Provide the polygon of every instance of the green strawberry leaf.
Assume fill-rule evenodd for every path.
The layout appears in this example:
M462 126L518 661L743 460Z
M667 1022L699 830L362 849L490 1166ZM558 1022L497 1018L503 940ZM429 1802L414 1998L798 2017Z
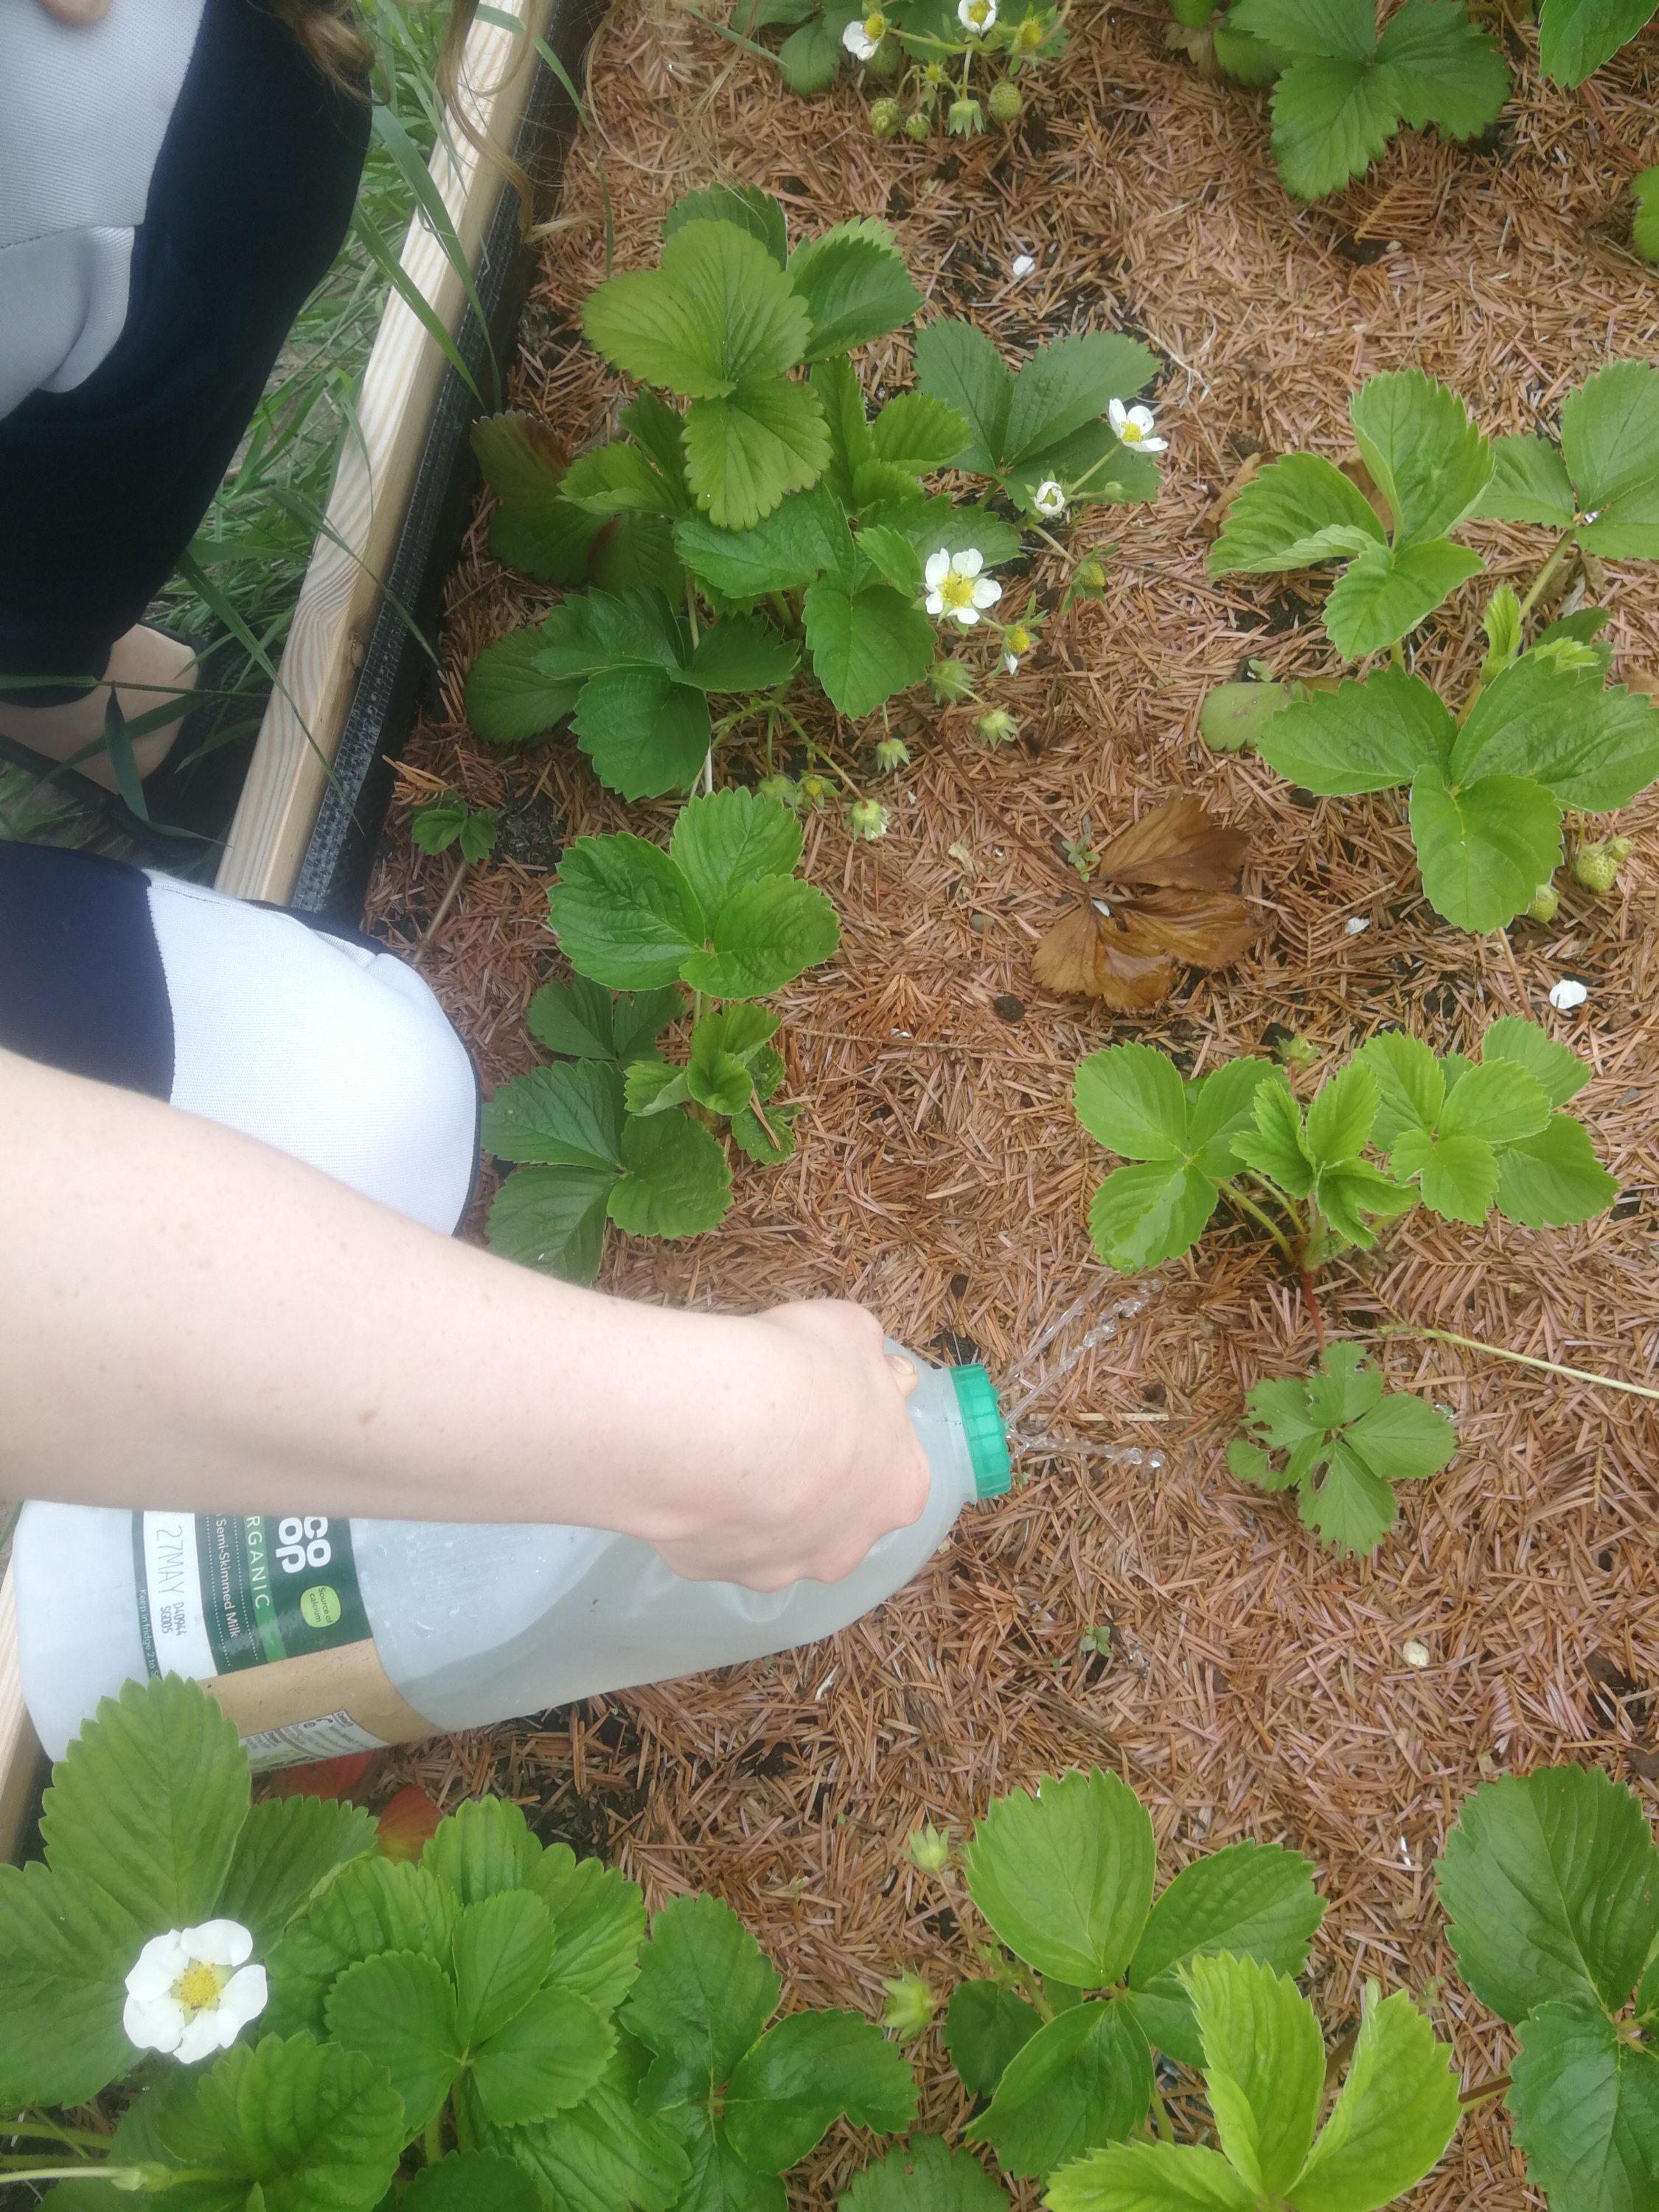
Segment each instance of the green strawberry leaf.
M1336 191L1363 174L1383 152L1401 122L1400 93L1393 72L1358 59L1297 59L1278 77L1272 97L1272 149L1282 182L1297 197L1310 202ZM1234 20L1243 23L1250 0L1239 0L1233 11Z
M587 295L582 306L583 329L590 343L611 364L642 382L665 387L694 402L726 398L745 382L776 380L803 357L809 331L808 310L761 240L727 221L687 222L665 241L658 270L614 276Z
M630 2206L639 2212L669 2212L681 2204L691 2168L685 2153L668 2129L635 2107L629 2098L610 2080L603 2080L577 2106L543 2119L500 2132L492 2126L476 2096L466 2099L468 2128L483 2148L497 2150L534 2175L557 2212L617 2212Z
M1092 1769L1041 1780L1035 1797L1019 1790L993 1802L978 1824L966 1858L967 1884L974 1902L1000 1941L1040 1972L1081 1989L1109 1987L1121 1979L1147 1921L1152 1902L1155 1850L1150 1820L1133 1791L1115 1776Z
M1429 2021L1401 1991L1378 2002L1375 1983L1366 1988L1358 2035L1342 2089L1301 2172L1285 2194L1294 2212L1371 2212L1412 2188L1438 2160L1455 2130L1460 2115L1457 2080L1448 2048L1436 2039Z
M1598 1160L1587 1132L1570 1115L1556 1112L1540 1133L1505 1147L1498 1156L1496 1203L1504 1218L1529 1228L1565 1226L1589 1219L1613 1204L1619 1196L1620 1184Z
M1377 40L1373 0L1237 0L1230 21L1289 56L1369 60L1376 50Z
M1504 927L1528 904L1538 885L1547 881L1561 858L1560 810L1552 795L1535 782L1504 774L1484 776L1453 792L1439 772L1425 765L1411 785L1410 822L1426 896L1437 912L1458 927L1481 934Z
M620 2024L655 2055L646 2078L644 2100L650 2110L703 2100L726 2082L776 2007L782 1986L774 1967L731 1909L710 1895L673 1899L655 1915L639 1959L639 1972L620 2014Z
M684 963L705 941L706 922L684 872L661 849L628 832L577 840L564 850L558 878L548 893L550 922L563 950L579 973L617 989L665 987L679 978Z
M1188 1087L1188 1126L1186 1141L1194 1162L1202 1173L1220 1179L1231 1175L1237 1164L1232 1146L1237 1134L1256 1125L1257 1099L1265 1086L1287 1097L1283 1071L1271 1063L1246 1057L1226 1062Z
M370 2212L392 2181L404 2139L404 2108L382 2069L362 2053L298 2036L235 2047L201 2073L183 2075L164 2093L155 2118L156 2148L164 2161L212 2179L173 2185L175 2202L197 2212L241 2212L251 2202L280 2212L325 2205L331 2212Z
M855 2124L888 2132L907 2126L915 2115L918 2091L901 2052L873 2023L848 2011L817 2011L793 2014L767 2031L736 2064L726 2087L724 2107L725 2131L741 2158L757 2172L777 2173L799 2162L812 2150L834 2120L844 2114Z
M1312 1869L1301 1855L1281 1847L1243 1843L1223 1848L1194 1862L1176 1876L1158 1898L1127 1972L1134 2008L1151 2042L1182 2063L1195 2066L1203 2063L1203 2048L1183 1975L1194 1961L1222 1953L1262 1962L1288 1975L1298 1974L1305 1966L1310 1942L1325 1909L1312 1887Z
M453 1933L453 1967L459 2034L465 2046L475 2046L487 2040L521 2012L544 1981L553 1957L554 1936L550 1916L538 1899L527 1890L511 1888L462 1907Z
M866 714L926 674L936 654L933 625L907 594L885 581L867 583L854 590L827 575L811 585L805 593L803 606L806 638L816 676L833 704L852 718Z
M591 1169L615 1176L620 1170L623 1097L621 1071L608 1063L591 1060L556 1063L510 1079L497 1088L483 1109L481 1147L502 1160Z
M604 2014L619 2005L637 1978L640 1946L645 1936L646 1918L641 1889L617 1869L605 1868L595 1858L577 1859L568 1845L558 1842L547 1846L532 1876L532 1885L552 1917L556 1943L549 1982L580 1996Z
M618 440L577 457L566 473L560 489L562 499L601 520L624 514L657 514L672 518L690 510L690 502L684 486L677 451L675 474L666 476L639 446Z
M741 887L717 912L709 928L708 950L690 955L682 964L683 979L694 988L715 998L750 998L767 995L832 956L840 940L835 907L818 888L792 878L772 875Z
M1186 1251L1197 1241L1213 1211L1218 1196L1215 1182L1192 1164L1153 1162L1120 1168L1108 1176L1095 1194L1089 1213L1090 1233L1097 1253L1106 1265L1123 1273L1140 1271Z
M1232 1159L1262 1173L1290 1196L1304 1199L1311 1194L1319 1170L1307 1147L1302 1113L1285 1085L1263 1084L1256 1091L1253 1103L1255 1127L1241 1128L1232 1136Z
M1371 1248L1376 1241L1364 1218L1389 1219L1410 1210L1416 1201L1416 1193L1364 1161L1348 1160L1318 1173L1313 1194L1317 1206L1332 1229L1346 1242L1364 1250Z
M969 422L952 405L922 391L900 394L883 406L870 426L873 456L915 477L947 467L969 439Z
M546 1050L570 1058L627 1063L684 1011L684 1000L674 987L636 996L614 994L582 977L574 977L570 983L549 982L532 997L526 1017L530 1033Z
M1319 456L1295 453L1267 465L1242 487L1227 508L1224 526L1208 556L1206 566L1212 577L1234 573L1272 573L1304 568L1330 558L1346 559L1386 542L1383 527L1368 500L1343 472Z
M616 2047L616 2033L592 2006L568 1989L554 1986L541 1989L500 2028L474 2046L471 2074L477 2098L489 2120L498 2126L538 2121L577 2105L601 2081Z
M1006 2212L1006 2198L975 2160L964 2152L952 2153L939 2136L916 2136L889 2150L884 2157L861 2170L838 2200L838 2212Z
M1659 263L1659 166L1643 170L1631 179L1631 192L1636 205L1632 216L1632 242L1636 252L1649 261Z
M1042 2025L1040 2016L1029 2001L993 1980L975 1979L959 1984L950 2000L941 2033L943 2045L965 2087L975 2096L988 2096L994 2092L1013 2057Z
M1401 550L1374 545L1352 561L1330 592L1323 612L1324 626L1334 646L1346 659L1358 659L1386 649L1411 631L1457 586L1484 569L1484 562L1473 551L1442 538L1413 544Z
M1494 1020L1482 1036L1480 1048L1481 1061L1503 1060L1521 1067L1542 1088L1551 1106L1560 1108L1589 1082L1592 1071L1570 1048L1550 1038L1540 1025L1524 1018L1510 1016Z
M692 222L732 222L759 240L781 270L787 266L787 217L782 204L756 185L717 184L685 193L672 206L664 220L662 234L665 241Z
M241 1830L216 1907L216 1917L234 1919L249 1929L259 1955L279 1938L290 1921L327 1887L346 1865L376 1849L376 1826L372 1814L340 1802L299 1796L264 1801L252 1807Z
M1493 470L1490 447L1456 393L1418 370L1374 375L1351 398L1350 414L1361 457L1395 515L1394 550L1440 541L1477 509ZM1407 7L1391 21L1383 40L1384 59L1390 34L1419 35L1431 23L1468 22L1462 8L1446 0L1407 0Z
M991 2142L1004 2168L1020 2176L1042 2177L1091 2148L1123 2137L1144 2118L1151 2100L1153 2074L1150 2047L1132 2006L1121 1999L1077 2005L1059 2013L1012 2057L987 2109L964 2130L968 2142Z
M464 708L470 727L486 742L502 746L526 744L551 729L572 710L582 690L581 679L556 680L547 676L540 665L545 641L539 627L517 630L485 646L473 661L464 686Z
M610 1198L619 1176L612 1168L531 1167L522 1169L505 1181L490 1205L485 1230L489 1249L499 1256L533 1267L560 1279L588 1285L599 1270Z
M1563 805L1597 812L1623 805L1659 775L1659 713L1645 697L1618 688L1604 690L1599 666L1581 665L1550 647L1525 654L1482 690L1469 712L1449 757L1449 777L1460 785L1492 773L1528 777L1549 790Z
M675 546L682 560L711 586L732 600L756 599L772 591L808 586L828 569L850 577L853 550L845 507L825 482L807 489L790 495L773 511L745 530L718 528L703 515L687 516L675 526Z
M565 469L565 453L544 428L520 412L486 417L473 426L471 441L485 479L501 502L491 526L489 548L501 561L547 583L572 587L585 581L589 551L602 526L601 518L584 512L561 495Z
M1304 1149L1316 1168L1322 1170L1348 1162L1358 1156L1368 1143L1381 1098L1376 1076L1361 1061L1356 1059L1322 1084L1306 1114L1303 1138Z
M798 658L795 647L762 622L741 615L726 617L705 629L684 670L683 681L704 692L720 693L767 690L783 683L794 672Z
M80 1875L53 1872L35 1862L21 1868L0 1864L0 2099L13 2107L30 2105L73 2106L84 2103L130 2069L137 2056L124 2031L125 1980L150 1935L161 1931L153 1911L138 1919Z
M531 2175L510 2160L492 2154L471 2151L450 2154L434 2164L422 2167L412 2178L402 2198L403 2212L477 2212L486 2205L490 2212L543 2212L543 2201Z
M115 1698L104 1698L55 1765L42 1805L40 1825L47 1866L101 1891L147 1935L196 1924L214 1916L249 1808L249 1765L234 1723L199 1685L171 1674L155 1681L126 1683Z
M1516 2142L1527 2154L1528 2179L1553 2204L1588 2212L1628 2212L1652 2203L1659 2188L1659 2061L1650 2048L1632 2045L1598 2008L1565 2001L1540 2005L1516 2025L1517 2051L1506 2101Z
M1101 1145L1126 1158L1139 1161L1176 1161L1187 1153L1188 1116L1186 1088L1170 1059L1151 1047L1132 1042L1111 1047L1087 1057L1077 1069L1073 1085L1073 1106L1080 1123Z
M1213 751L1231 752L1256 749L1266 723L1291 703L1291 694L1285 684L1252 679L1215 685L1207 692L1198 713L1198 728L1206 745Z
M1513 2024L1534 2007L1555 2000L1617 2009L1627 2002L1659 1927L1659 1858L1635 1796L1596 1770L1559 1766L1483 1785L1468 1799L1447 1838L1437 1875L1441 1903L1449 1917L1448 1936L1464 1980L1485 2005Z
M1325 2080L1325 2051L1317 2017L1292 1980L1262 1964L1233 1956L1194 1959L1186 1969L1208 2096L1222 2151L1251 2189L1269 2200L1280 2199L1305 2166L1320 2111Z
M1437 1126L1445 1096L1445 1085L1439 1061L1425 1044L1400 1032L1384 1032L1369 1040L1356 1058L1370 1070L1378 1085L1379 1104L1370 1133L1371 1140L1381 1152L1389 1152L1401 1133L1411 1130L1431 1135Z
M610 1218L626 1233L676 1238L701 1233L716 1225L731 1206L731 1176L723 1149L710 1130L679 1113L644 1119L632 1118L624 1124L622 1144L623 1174L609 1194Z
M1410 781L1420 769L1443 763L1457 734L1456 724L1437 696L1420 678L1389 668L1362 681L1344 678L1334 693L1311 693L1273 717L1259 740L1261 757L1282 776L1323 795L1347 795L1386 789Z
M830 459L830 443L821 401L811 387L776 377L754 376L736 386L728 397L693 399L685 416L684 437L688 482L699 507L716 527L742 531L777 509L787 494L809 488L820 477Z
M443 1819L422 1853L422 1869L447 1886L463 1906L477 1904L507 1892L522 1889L530 1885L542 1856L542 1846L531 1832L521 1808L510 1799L489 1796L465 1801Z
M1052 2177L1043 2200L1052 2212L1255 2212L1259 2199L1222 2155L1203 2148L1170 2143L1120 2143L1074 2161Z
M844 509L856 506L854 483L859 472L875 459L874 441L857 372L846 355L837 355L817 362L810 372L810 381L823 405L832 451L823 481Z
M458 2027L455 1997L448 1978L433 1958L412 1952L388 1951L351 1965L336 1980L326 2001L327 2027L335 2041L384 2068L403 2106L404 2139L420 2135L441 2112L461 2062L465 2040Z
M801 857L802 831L794 814L779 801L744 789L726 788L693 799L679 810L670 840L669 856L684 876L703 914L714 916L737 892L767 878L789 876Z
M1038 347L1015 376L1000 456L1006 470L1049 451L1106 415L1110 400L1127 401L1149 384L1159 369L1158 357L1139 342L1116 333L1097 332L1064 337Z
M1405 123L1416 129L1436 124L1445 137L1463 141L1480 134L1496 120L1510 93L1510 75L1492 40L1472 23L1461 0L1408 0L1384 26L1378 48L1378 60L1393 76L1395 94Z
M1493 475L1476 512L1484 518L1541 524L1564 531L1573 528L1577 506L1565 459L1558 448L1539 435L1527 434L1500 437L1492 441Z
M1006 447L1016 380L989 337L974 325L941 320L924 325L916 334L915 350L917 380L921 391L953 410L968 424L969 436L948 464L974 474L994 477Z
M454 1891L422 1866L367 1856L349 1864L304 1917L294 1922L267 1958L271 2000L262 2024L280 2033L301 2027L319 2035L325 2031L325 1999L335 1981L349 1966L388 1952L418 1952L447 1968L458 1902Z
M671 2107L661 2118L683 2148L690 2164L690 2177L684 2191L677 2199L673 2212L786 2212L787 2195L784 2185L775 2175L758 2173L736 2153L722 2122L701 2106L684 2105Z
M1655 13L1652 0L1543 0L1539 16L1540 70L1551 81L1571 88L1577 85L1638 34Z
M1405 1131L1398 1137L1390 1157L1390 1169L1396 1176L1416 1179L1423 1202L1442 1218L1476 1224L1484 1222L1497 1196L1498 1176L1498 1160L1490 1145L1473 1137L1437 1139L1422 1132Z
M788 279L807 309L810 329L804 357L813 362L846 353L909 322L924 302L909 277L892 233L885 223L871 217L845 221L797 248L787 264Z

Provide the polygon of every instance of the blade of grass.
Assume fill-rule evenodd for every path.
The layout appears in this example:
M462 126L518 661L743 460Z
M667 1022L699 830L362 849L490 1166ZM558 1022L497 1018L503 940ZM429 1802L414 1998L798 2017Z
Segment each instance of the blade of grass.
M482 392L443 321L371 222L359 213L354 214L351 232L374 261L403 301L436 343L482 408L486 404Z
M403 123L386 106L377 106L372 112L374 135L388 152L431 228L463 287L468 304L476 317L489 363L494 406L498 411L501 404L500 368L489 339L488 322L470 264L457 234L452 217L428 166Z

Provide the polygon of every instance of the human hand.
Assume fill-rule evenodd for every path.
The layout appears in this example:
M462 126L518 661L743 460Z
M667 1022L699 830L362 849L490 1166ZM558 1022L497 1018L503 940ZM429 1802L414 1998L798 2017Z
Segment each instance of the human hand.
M919 1377L911 1363L884 1352L880 1325L868 1311L848 1302L828 1300L786 1304L741 1325L752 1334L752 1381L745 1384L744 1416L732 1420L731 1457L693 1502L694 1520L683 1534L653 1537L655 1548L674 1571L688 1578L730 1580L759 1590L778 1589L802 1577L832 1582L852 1571L879 1537L915 1522L927 1504L931 1470L904 1406Z
M97 23L107 12L110 0L38 0L38 4L53 19L68 25L79 27Z

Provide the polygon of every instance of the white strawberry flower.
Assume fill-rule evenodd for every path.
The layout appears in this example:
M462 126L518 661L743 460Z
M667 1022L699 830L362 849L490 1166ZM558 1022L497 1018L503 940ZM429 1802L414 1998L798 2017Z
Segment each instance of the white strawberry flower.
M926 611L937 617L951 617L964 628L976 624L982 611L994 604L1001 596L1001 585L981 574L984 562L979 550L970 548L954 554L943 548L928 557L924 571L927 591Z
M1032 496L1034 510L1046 519L1054 519L1064 515L1067 504L1066 496L1060 483L1055 479L1046 479L1038 484Z
M1108 418L1110 428L1123 444L1147 453L1161 452L1167 449L1167 441L1154 434L1155 424L1152 410L1143 405L1127 406L1115 397L1109 401Z
M1548 991L1547 996L1550 1006L1558 1012L1573 1011L1586 1003L1589 994L1587 987L1577 979L1567 978L1558 981Z
M248 1963L253 1946L250 1930L234 1920L220 1919L156 1936L145 1944L125 1981L127 1998L123 2014L124 2031L136 2047L170 2053L182 2063L191 2063L231 2045L241 2028L264 2011L269 1993L264 1967Z
M858 61L866 62L872 58L886 33L888 27L884 17L879 10L873 10L861 20L856 18L846 26L842 33L842 45Z
M958 0L957 13L959 23L972 34L983 37L995 25L998 15L998 0Z

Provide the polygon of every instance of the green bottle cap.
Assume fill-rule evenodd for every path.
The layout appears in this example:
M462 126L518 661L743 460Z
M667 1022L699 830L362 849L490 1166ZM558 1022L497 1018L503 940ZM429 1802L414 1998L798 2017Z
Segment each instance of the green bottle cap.
M950 1370L978 1497L981 1500L1006 1494L1011 1487L1012 1472L1006 1433L992 1381L984 1367L977 1364L957 1365Z

